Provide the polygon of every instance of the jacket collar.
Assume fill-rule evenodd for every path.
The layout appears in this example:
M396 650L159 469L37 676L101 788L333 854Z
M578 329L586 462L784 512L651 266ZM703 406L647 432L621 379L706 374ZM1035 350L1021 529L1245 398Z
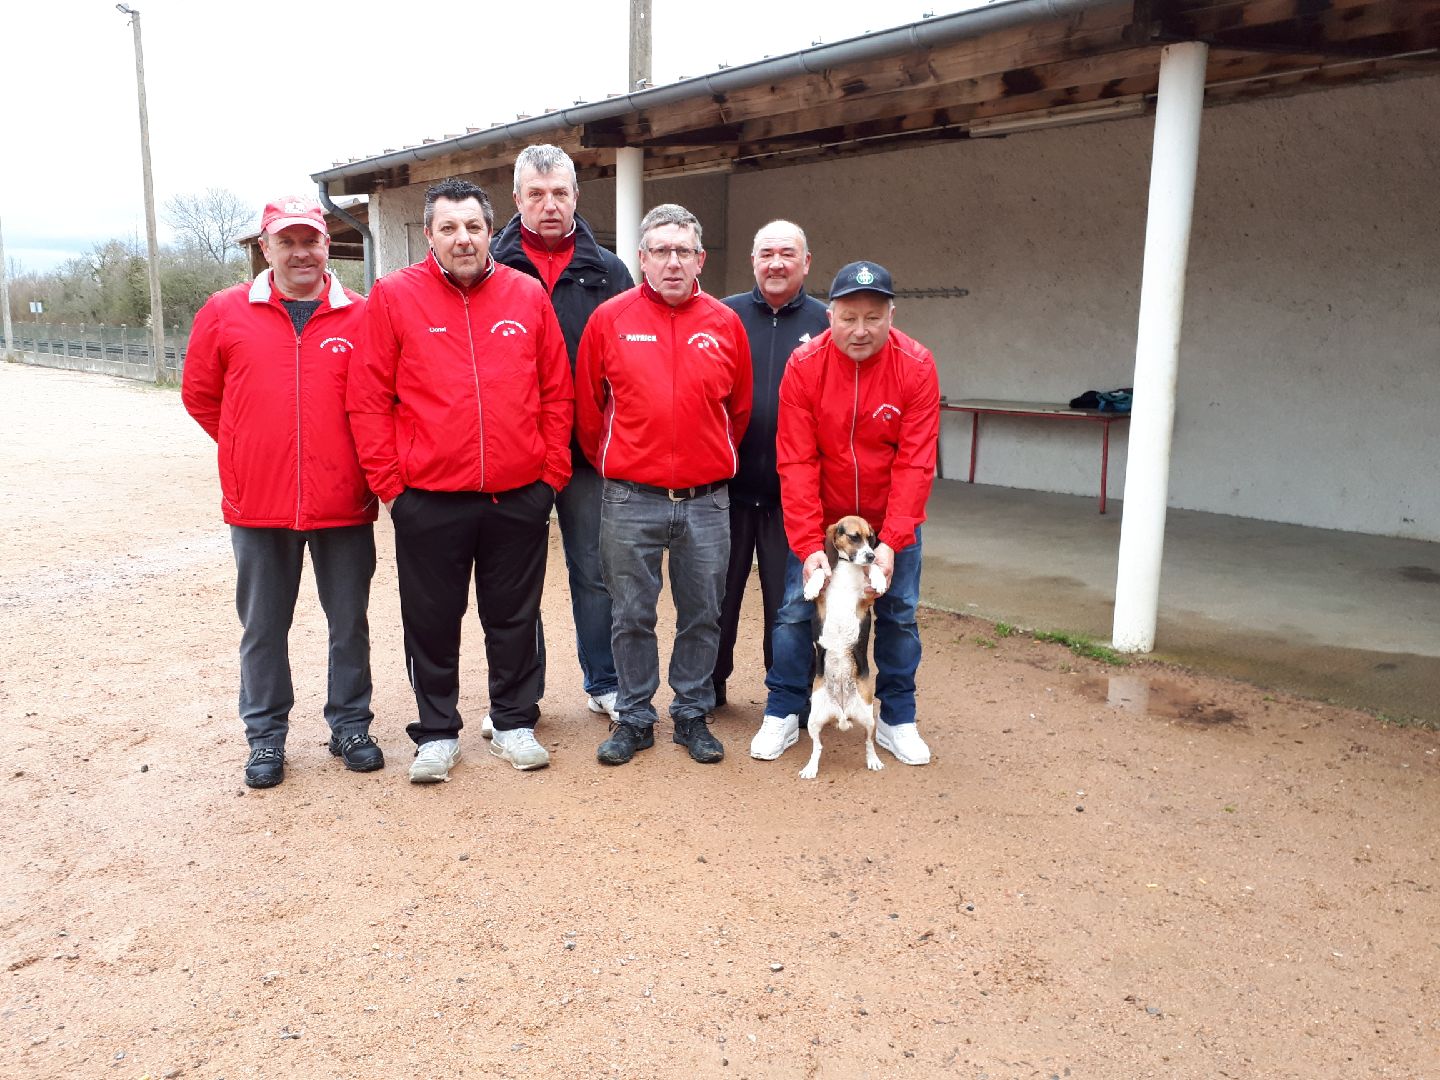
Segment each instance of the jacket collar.
M495 271L496 263L492 255L487 251L485 267L478 279L468 287L462 285L450 272L440 265L432 248L427 253L425 264L430 273L463 293L467 293L476 289L483 285Z
M265 304L278 297L272 282L273 271L267 268L253 280L249 292L249 303ZM347 306L352 303L336 275L326 272L327 288L322 297L331 309L337 309Z
M751 293L752 300L766 311L778 314L790 313L803 307L808 299L808 295L803 287L778 310L771 307L769 300L766 298L758 285L753 287Z
M583 267L588 269L605 270L605 264L600 254L600 247L594 236L592 229L581 215L576 214L573 228L574 252L570 265L571 269ZM497 234L492 245L492 253L497 260L510 266L517 255L523 255L520 216L518 212Z
M665 298L654 289L643 276L639 287L643 296L652 302L662 307L671 308L671 306ZM682 310L693 304L702 291L698 279L692 284L692 295L680 304L674 306L672 310Z

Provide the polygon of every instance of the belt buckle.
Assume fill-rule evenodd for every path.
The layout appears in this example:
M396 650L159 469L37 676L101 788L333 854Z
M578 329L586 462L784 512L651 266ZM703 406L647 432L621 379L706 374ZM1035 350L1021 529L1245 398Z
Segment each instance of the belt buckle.
M685 501L690 496L686 495L677 497L676 492L678 490L684 490L688 491L693 489L673 489L667 488L666 490L668 499L674 503Z

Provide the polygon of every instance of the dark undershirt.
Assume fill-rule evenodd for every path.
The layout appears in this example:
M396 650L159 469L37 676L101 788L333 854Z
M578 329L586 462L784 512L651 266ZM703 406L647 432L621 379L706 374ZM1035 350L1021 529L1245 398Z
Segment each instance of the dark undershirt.
M301 335L305 326L322 303L321 299L304 301L292 300L282 298L281 302L287 310L295 330L297 338Z

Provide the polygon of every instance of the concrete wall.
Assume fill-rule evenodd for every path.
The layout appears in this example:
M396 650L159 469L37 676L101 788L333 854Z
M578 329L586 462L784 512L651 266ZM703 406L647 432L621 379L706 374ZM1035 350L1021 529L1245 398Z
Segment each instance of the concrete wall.
M1346 530L1440 541L1440 490L1430 471L1440 438L1440 217L1440 78L1424 78L1211 108L1205 114L1180 371L1170 494L1173 506ZM756 227L775 217L791 217L807 228L815 258L810 291L822 294L835 270L850 259L871 258L892 269L898 289L966 288L963 299L900 299L896 323L935 349L947 395L1055 401L1132 382L1153 120L1141 119L1022 134L731 177L728 247L746 253ZM1099 433L1083 425L983 419L979 482L1091 496L1098 487ZM969 418L946 417L942 445L947 477L965 477ZM1124 425L1114 428L1110 493L1123 493ZM749 268L741 256L730 260L725 292L749 287Z

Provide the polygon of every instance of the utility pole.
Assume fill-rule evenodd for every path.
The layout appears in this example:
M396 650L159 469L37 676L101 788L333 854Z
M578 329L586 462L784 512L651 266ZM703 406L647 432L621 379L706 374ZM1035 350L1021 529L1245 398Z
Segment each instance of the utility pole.
M157 384L163 381L165 355L164 328L159 273L159 256L155 205L153 187L141 33L140 12L124 3L116 3L116 10L129 16L133 31L140 127L143 179L147 234L149 282L151 305L151 333L154 364L154 380Z
M621 147L616 149L616 253L626 263L635 281L640 279L638 256L639 226L643 212L643 147ZM650 87L651 82L651 0L630 0L630 32L627 95Z
M13 355L17 355L18 351L15 347L10 302L8 279L8 271L4 254L3 225L0 225L0 307L3 307L3 330L5 341L4 358L8 360Z

